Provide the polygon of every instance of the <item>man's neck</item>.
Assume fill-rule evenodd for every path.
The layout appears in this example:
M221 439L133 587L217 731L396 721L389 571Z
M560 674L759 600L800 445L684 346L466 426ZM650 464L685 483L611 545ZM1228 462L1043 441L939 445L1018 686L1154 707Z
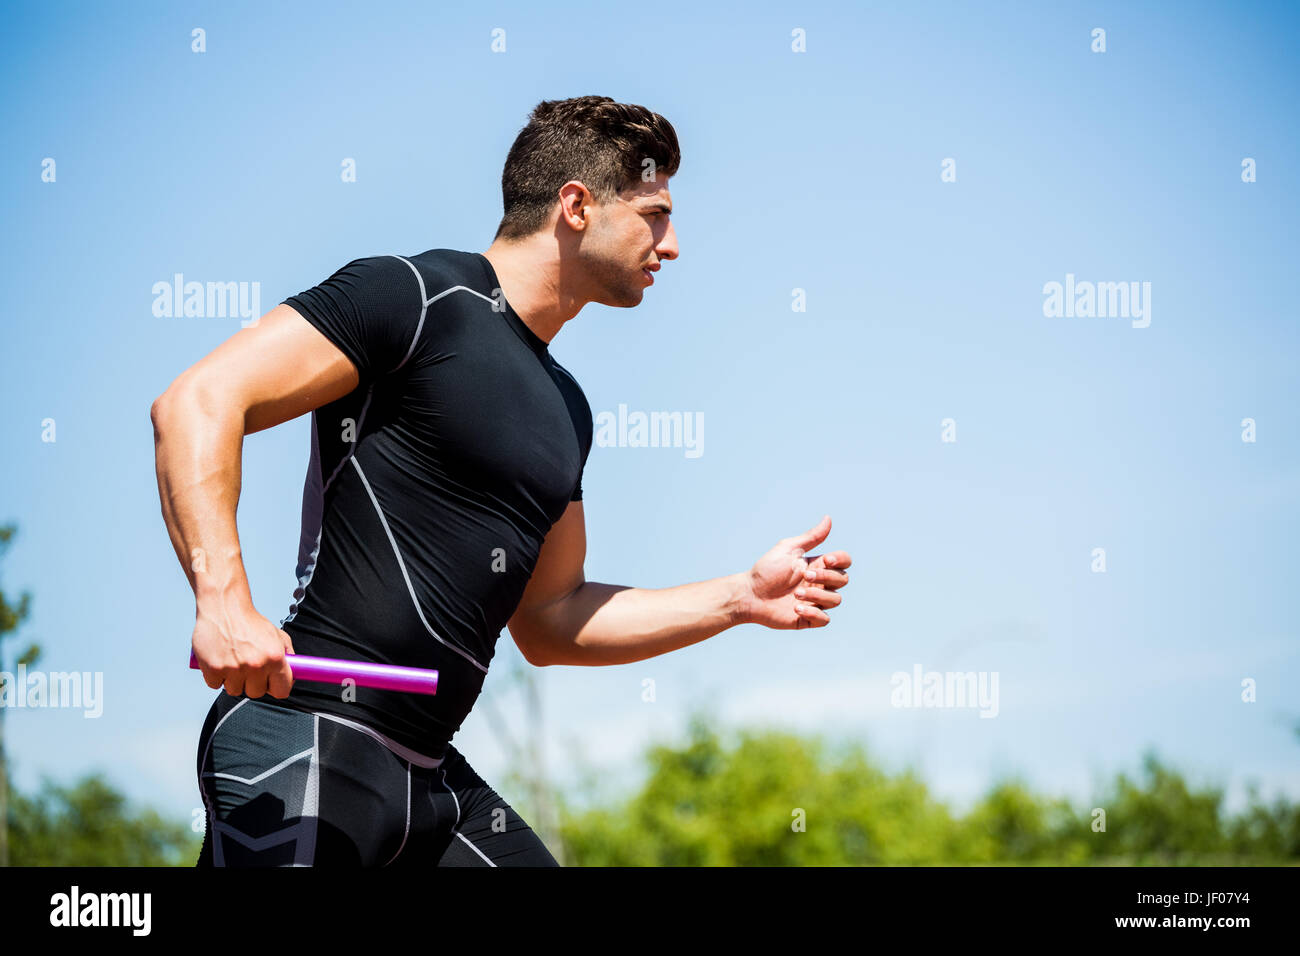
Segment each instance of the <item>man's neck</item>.
M563 271L554 236L546 236L544 231L517 241L495 240L483 254L490 262L500 283L503 296L525 325L548 345L566 321L574 317L586 303L565 287Z

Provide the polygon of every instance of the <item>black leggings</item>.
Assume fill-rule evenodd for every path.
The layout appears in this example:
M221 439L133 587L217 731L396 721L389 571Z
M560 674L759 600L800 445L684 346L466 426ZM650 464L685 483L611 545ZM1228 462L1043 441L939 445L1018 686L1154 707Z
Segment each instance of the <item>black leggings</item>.
M453 747L440 762L421 757L336 718L221 692L210 710L199 740L197 766L199 784L207 813L207 829L197 866L255 867L268 866L552 866L559 865L534 832L502 798L483 781Z

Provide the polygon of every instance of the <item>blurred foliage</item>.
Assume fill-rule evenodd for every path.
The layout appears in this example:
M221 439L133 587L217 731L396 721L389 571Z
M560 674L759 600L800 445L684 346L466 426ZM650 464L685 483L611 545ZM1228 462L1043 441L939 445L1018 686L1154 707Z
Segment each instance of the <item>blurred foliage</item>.
M1252 786L1246 811L1234 816L1225 815L1221 788L1194 789L1153 754L1146 754L1138 780L1122 774L1086 808L1073 808L1068 801L1039 795L1017 779L1000 780L963 816L956 815L910 771L890 776L874 765L860 743L831 748L822 738L742 729L729 747L707 719L696 715L682 746L654 746L647 751L648 777L638 792L620 803L576 811L565 807L561 831L569 864L592 866L767 866L933 864L1143 865L1272 864L1300 862L1300 807L1282 799L1265 806ZM1093 831L1094 807L1105 810L1105 832ZM803 810L806 830L796 831L797 810Z
M1268 805L1252 785L1244 811L1228 816L1221 788L1196 788L1149 753L1135 779L1122 772L1086 807L1037 794L1020 779L1000 779L963 815L956 814L911 771L889 774L874 763L859 742L830 745L825 739L772 730L739 729L729 744L711 721L696 714L682 743L647 748L647 780L632 797L577 810L561 800L562 853L570 866L772 866L986 864L1039 865L1231 865L1300 863L1300 807L1281 797ZM12 865L194 866L202 839L184 822L169 822L151 809L135 809L98 774L65 788L46 781L35 797L12 793L9 813ZM1093 831L1094 807L1105 810L1105 832ZM806 829L793 829L801 810ZM526 801L514 804L529 820Z
M18 598L17 603L11 603L4 592L0 589L0 637L16 630L29 615L31 608L31 594L24 591ZM0 556L3 556L10 546L17 532L17 526L12 523L0 526Z
M40 792L32 798L10 790L9 816L10 866L193 866L201 849L202 833L194 834L187 823L170 822L151 809L135 810L99 773L86 776L70 787L62 787L44 779Z

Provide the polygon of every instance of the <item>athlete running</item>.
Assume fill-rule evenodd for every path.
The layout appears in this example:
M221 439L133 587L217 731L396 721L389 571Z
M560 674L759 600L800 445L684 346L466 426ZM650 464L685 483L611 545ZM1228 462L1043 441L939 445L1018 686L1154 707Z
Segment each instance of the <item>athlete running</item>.
M533 666L633 663L695 643L741 623L787 628L825 626L847 580L848 553L806 554L830 534L829 515L804 534L781 540L746 572L660 590L586 582L582 477L593 436L592 412L578 383L549 353L554 336L590 301L623 308L637 305L663 262L678 257L668 185L681 160L674 128L660 115L604 96L539 103L509 152L502 178L505 213L493 242L483 254L444 249L355 259L311 289L289 298L181 374L152 406L159 492L168 533L197 599L192 648L209 687L222 688L199 735L196 768L208 819L200 866L348 865L353 866L554 865L556 861L531 829L449 743L479 696L502 627ZM242 438L309 412L313 413L296 587L288 615L277 626L254 610L236 529ZM438 669L436 696L292 681L287 652Z

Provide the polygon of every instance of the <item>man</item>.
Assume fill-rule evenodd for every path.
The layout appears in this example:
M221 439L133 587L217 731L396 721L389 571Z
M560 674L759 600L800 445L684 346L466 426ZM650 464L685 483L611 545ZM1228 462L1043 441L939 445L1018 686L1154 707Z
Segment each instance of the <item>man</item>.
M160 498L169 534L197 598L192 647L208 686L222 689L200 735L196 767L209 821L199 865L554 865L555 860L528 825L476 774L450 742L477 698L503 625L532 665L609 665L638 661L693 644L742 622L789 628L825 626L851 561L844 551L805 556L830 533L829 515L807 533L780 541L748 571L668 589L642 589L587 582L581 476L592 442L592 414L579 384L550 356L549 343L586 303L637 306L663 262L678 257L668 184L681 159L674 128L658 114L602 96L539 103L510 150L502 178L505 213L485 254L443 250L355 259L317 286L285 301L181 374L152 407ZM278 627L255 611L240 558L236 521L242 437L311 411L312 447L303 500L298 584L289 614ZM294 653L438 669L436 696L294 681L285 655Z

